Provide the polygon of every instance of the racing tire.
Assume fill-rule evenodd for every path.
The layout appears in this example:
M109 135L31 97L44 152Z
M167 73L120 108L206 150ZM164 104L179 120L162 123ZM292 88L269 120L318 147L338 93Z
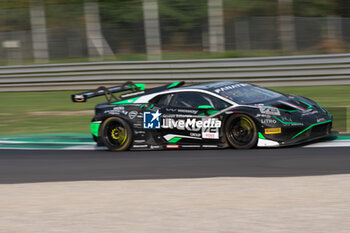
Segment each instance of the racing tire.
M254 147L257 145L258 137L258 132L254 120L250 117L244 114L237 114L233 115L227 120L225 130L226 137L228 141L231 146L237 149L249 149Z
M105 120L102 124L100 129L101 141L105 146L109 148L110 151L122 151L127 150L130 146L132 142L132 137L133 137L131 128L128 123L124 120L120 118L116 117L110 117Z

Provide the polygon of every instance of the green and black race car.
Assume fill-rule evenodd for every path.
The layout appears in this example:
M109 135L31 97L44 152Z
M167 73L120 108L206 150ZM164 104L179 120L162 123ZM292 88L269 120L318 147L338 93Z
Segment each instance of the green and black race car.
M91 123L91 132L97 144L107 146L111 151L136 150L142 150L216 148L224 148L231 147L239 149L247 149L255 147L276 147L299 144L329 135L332 127L332 116L326 109L310 99L303 97L283 94L253 85L234 81L224 81L188 86L184 86L184 82L178 82L146 90L144 84L136 84L129 82L123 85L109 88L101 87L94 91L72 95L72 101L77 102L84 102L89 98L106 94L107 102L96 105L95 110L95 115ZM112 94L117 92L119 96Z

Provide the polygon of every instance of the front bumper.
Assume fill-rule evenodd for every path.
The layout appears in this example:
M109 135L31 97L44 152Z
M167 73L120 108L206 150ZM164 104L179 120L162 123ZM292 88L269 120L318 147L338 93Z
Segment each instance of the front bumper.
M310 125L300 131L296 133L290 134L290 139L285 140L281 141L277 137L273 139L269 138L259 138L257 146L260 147L276 147L289 146L296 145L308 142L322 138L330 135L332 126L332 120L328 120L328 121L321 122L313 124Z

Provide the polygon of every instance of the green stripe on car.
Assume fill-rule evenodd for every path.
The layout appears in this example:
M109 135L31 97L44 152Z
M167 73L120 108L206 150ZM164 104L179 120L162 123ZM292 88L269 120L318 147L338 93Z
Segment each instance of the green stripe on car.
M174 137L172 138L168 141L168 142L172 144L174 144L178 142L178 141L182 139L182 137Z
M98 137L99 132L99 128L101 124L101 122L91 122L90 124L91 132L94 136Z
M167 87L169 89L177 86L180 82L179 80L179 82L175 82L171 84Z
M112 103L110 103L114 105L125 104L130 104L135 102L136 100L140 98L141 97L135 97L133 98L124 100Z
M311 128L318 125L329 123L332 121L330 120L326 121L313 124L309 126L291 138L293 139L305 132Z

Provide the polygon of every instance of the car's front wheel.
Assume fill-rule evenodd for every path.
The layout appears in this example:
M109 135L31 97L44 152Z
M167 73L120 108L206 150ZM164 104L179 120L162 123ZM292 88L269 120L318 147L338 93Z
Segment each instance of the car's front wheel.
M249 149L255 147L257 143L258 138L258 134L255 122L252 119L252 118L244 114L237 114L233 115L227 120L225 129L226 131L226 136L228 141L232 147L239 149Z
M128 123L124 120L120 118L116 117L110 117L103 122L101 126L100 132L101 138L102 143L106 146L112 151L122 151L128 149L130 145L132 142L132 131Z

